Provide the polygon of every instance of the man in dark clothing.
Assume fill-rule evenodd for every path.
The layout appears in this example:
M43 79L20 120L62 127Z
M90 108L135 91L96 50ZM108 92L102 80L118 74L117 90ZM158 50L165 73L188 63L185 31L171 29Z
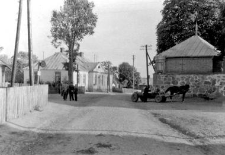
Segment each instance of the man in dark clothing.
M73 100L74 100L73 94L74 92L74 88L73 84L70 84L69 87L68 92L69 90L69 95L70 101Z
M77 83L74 88L74 91L75 101L77 101L78 88Z
M143 97L144 100L142 101L147 102L148 93L149 91L149 86L146 86L144 90Z

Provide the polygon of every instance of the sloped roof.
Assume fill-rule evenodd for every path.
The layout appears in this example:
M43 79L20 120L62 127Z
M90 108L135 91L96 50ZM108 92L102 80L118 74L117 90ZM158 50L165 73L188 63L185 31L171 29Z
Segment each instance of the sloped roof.
M47 69L51 70L49 69L56 70L65 70L63 63L68 62L69 62L68 56L67 55L60 52L58 52L53 55L49 57L44 60L46 64L46 67L40 69L46 69L47 71ZM77 56L76 62L77 62L79 70L82 71L93 71L93 70L97 65L99 63L95 63L91 62L87 59L83 57ZM38 69L38 65L37 63L33 65L34 69ZM28 69L28 67L27 67L23 69Z
M193 36L184 41L161 53L160 52L160 56L171 57L200 57L217 56L220 52L212 45L206 41L202 38L196 35L194 36Z
M5 66L9 68L10 70L11 68L12 67L8 67L10 66L2 60L0 58L0 66Z

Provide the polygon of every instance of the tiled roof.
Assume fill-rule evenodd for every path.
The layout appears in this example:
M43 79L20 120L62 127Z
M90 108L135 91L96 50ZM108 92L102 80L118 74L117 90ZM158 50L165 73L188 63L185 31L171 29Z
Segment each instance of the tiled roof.
M215 56L219 54L219 50L218 52L215 47L200 37L196 35L194 36L193 36L169 49L159 54L160 56L171 57L200 57Z
M58 52L53 55L49 57L44 60L46 64L46 67L40 69L44 69L48 70L46 69L52 70L50 69L57 70L55 69L59 70L63 70L65 69L63 63L68 62L69 62L68 56L60 52ZM87 59L83 57L77 56L76 62L77 62L79 70L82 71L91 71L96 67L98 63L95 63L91 62ZM37 63L33 65L34 69L38 69L38 67ZM23 69L28 69L28 67L27 67Z

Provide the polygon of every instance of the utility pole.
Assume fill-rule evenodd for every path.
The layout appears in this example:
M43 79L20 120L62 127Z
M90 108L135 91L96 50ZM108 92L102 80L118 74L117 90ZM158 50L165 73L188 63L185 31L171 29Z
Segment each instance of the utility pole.
M134 64L135 56L133 54L133 93L134 91L134 80L135 82L134 78L135 80L134 75Z
M12 88L14 85L16 73L17 59L18 48L20 35L21 18L22 14L22 4L23 0L20 0L19 3L19 11L18 15L17 28L16 36L15 45L14 53L13 64L12 70L11 83Z
M107 93L110 92L110 67L108 63L108 75L107 82L108 80L107 85Z
M142 49L140 50L145 50L146 52L146 64L147 78L147 85L149 88L149 75L148 68L149 64L148 59L150 60L150 64L152 64L151 58L150 57L148 53L148 48L151 48L153 46L151 45L144 45L146 46L141 46L141 47L146 49ZM154 67L153 66L153 68L154 68Z
M32 42L31 37L32 39L31 26L31 22L30 7L30 0L27 0L27 17L28 33L28 45L29 61L29 74L30 82L30 86L33 86L34 85L33 70L32 54Z

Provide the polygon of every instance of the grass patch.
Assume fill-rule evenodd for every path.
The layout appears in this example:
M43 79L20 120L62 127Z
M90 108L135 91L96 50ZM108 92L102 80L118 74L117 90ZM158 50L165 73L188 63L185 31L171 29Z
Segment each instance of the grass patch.
M181 127L181 126L174 123L170 121L165 118L158 118L160 122L161 122L168 125L172 128L178 131L187 136L197 139L201 138L203 138L193 133L186 129Z
M97 143L96 146L98 148L112 148L112 145L111 144Z
M76 153L85 154L94 154L98 153L97 149L96 151L95 148L91 147L90 148L76 151Z

